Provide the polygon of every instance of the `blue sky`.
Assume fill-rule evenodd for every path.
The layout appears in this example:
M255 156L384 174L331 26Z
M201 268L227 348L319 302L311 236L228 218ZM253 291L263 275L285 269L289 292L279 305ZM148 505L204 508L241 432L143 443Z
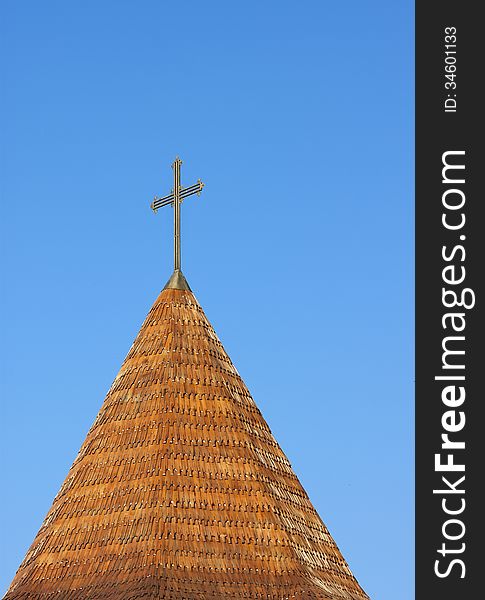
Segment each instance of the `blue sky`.
M148 207L154 195L168 193L172 185L170 164L178 153L183 158L182 183L191 184L199 177L207 184L201 197L185 200L182 212L182 265L186 277L316 507L361 584L374 600L413 598L413 118L413 3L406 1L201 2L131 1L38 2L5 0L1 3L2 71L2 344L0 348L3 426L2 559L0 565L0 591L6 589L52 502L149 308L172 271L172 212L168 207L154 216Z

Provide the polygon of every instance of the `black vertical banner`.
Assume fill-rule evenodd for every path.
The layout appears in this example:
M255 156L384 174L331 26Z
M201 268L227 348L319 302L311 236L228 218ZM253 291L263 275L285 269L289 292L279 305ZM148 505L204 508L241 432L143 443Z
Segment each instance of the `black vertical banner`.
M482 297L485 226L482 217L485 199L479 183L485 169L478 131L483 125L479 87L483 79L483 25L478 15L479 2L421 1L416 4L416 599L452 600L475 597L480 591L479 578L484 570L479 565L483 549L478 531L479 515L484 506L481 458L485 453L485 435L480 417L484 394L485 369L479 315L483 320Z

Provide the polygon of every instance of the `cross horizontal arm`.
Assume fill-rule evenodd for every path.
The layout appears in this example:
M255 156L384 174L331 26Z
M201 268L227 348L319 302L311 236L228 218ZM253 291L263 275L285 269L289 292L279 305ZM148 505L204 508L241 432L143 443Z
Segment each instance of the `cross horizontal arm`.
M180 194L180 200L183 200L185 198L194 194L200 194L205 184L199 180L197 183L187 188L181 189ZM173 192L165 197L157 198L152 202L151 207L155 212L160 208L169 204L173 204L174 200L174 196Z

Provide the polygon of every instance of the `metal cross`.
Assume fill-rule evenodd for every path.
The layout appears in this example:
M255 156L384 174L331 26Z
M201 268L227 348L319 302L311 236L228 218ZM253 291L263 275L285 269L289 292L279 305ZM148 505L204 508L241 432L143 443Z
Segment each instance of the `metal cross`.
M163 197L155 197L151 205L151 207L155 213L162 207L170 204L174 206L174 271L181 271L180 222L180 205L185 198L195 194L200 195L204 185L200 179L193 185L187 188L182 187L180 181L180 169L182 162L178 156L171 166L174 172L174 186L171 194Z

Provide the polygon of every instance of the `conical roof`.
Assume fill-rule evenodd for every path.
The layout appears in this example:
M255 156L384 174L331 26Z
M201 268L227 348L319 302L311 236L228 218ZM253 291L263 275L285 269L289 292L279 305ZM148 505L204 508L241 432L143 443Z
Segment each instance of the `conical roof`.
M145 320L79 452L36 537L4 598L11 600L23 599L96 600L122 599L222 600L228 598L279 599L335 599L358 600L367 598L310 501L190 288L173 284L161 292Z

